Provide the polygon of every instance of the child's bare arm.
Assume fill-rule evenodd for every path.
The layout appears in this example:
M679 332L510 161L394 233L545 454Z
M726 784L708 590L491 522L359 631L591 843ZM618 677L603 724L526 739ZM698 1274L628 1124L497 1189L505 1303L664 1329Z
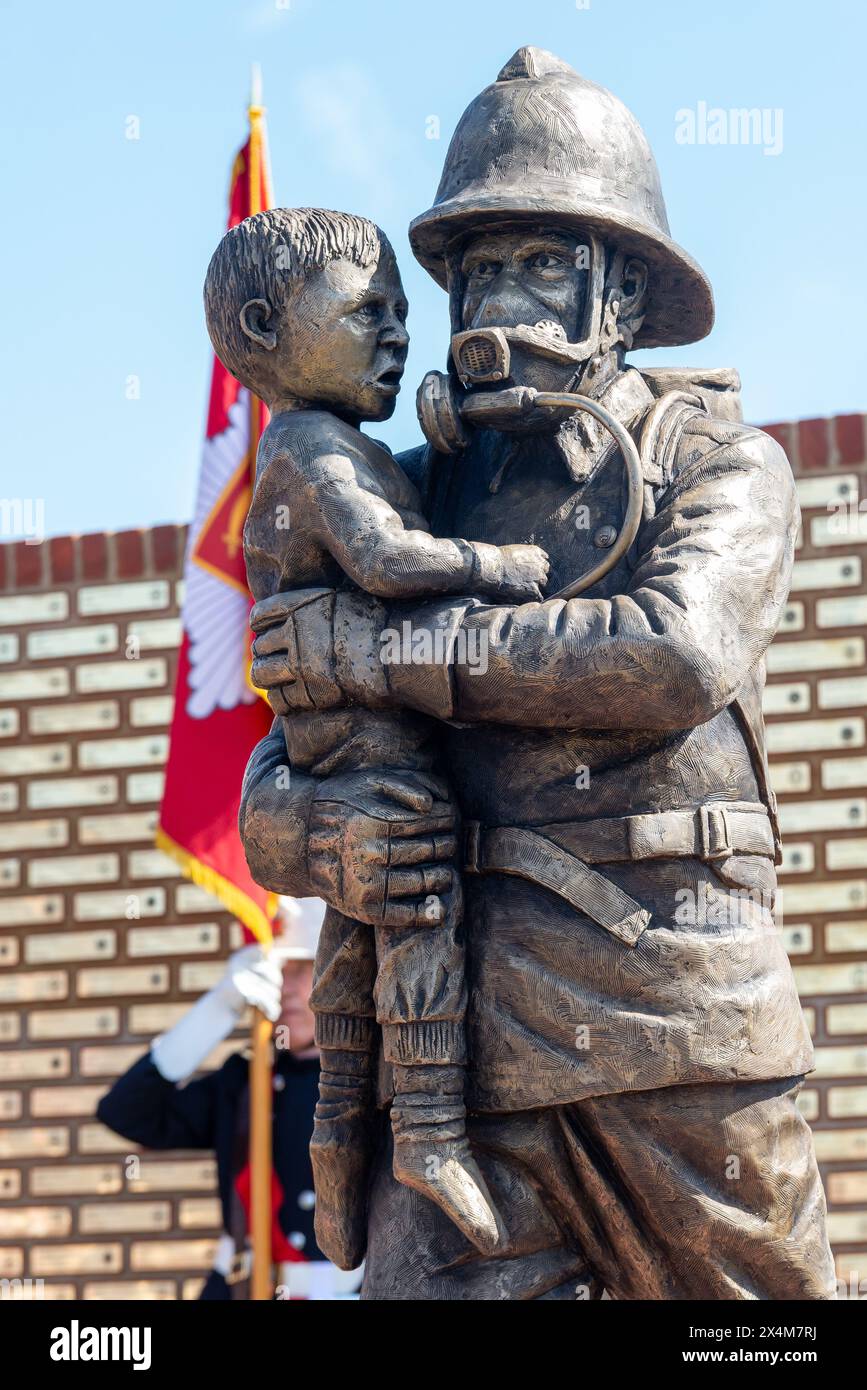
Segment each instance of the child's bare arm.
M483 543L433 537L428 531L406 526L398 512L378 493L364 486L350 456L338 453L319 453L304 465L306 488L305 522L350 579L367 593L384 598L470 591L517 602L539 600L549 573L546 552L533 545L496 546Z

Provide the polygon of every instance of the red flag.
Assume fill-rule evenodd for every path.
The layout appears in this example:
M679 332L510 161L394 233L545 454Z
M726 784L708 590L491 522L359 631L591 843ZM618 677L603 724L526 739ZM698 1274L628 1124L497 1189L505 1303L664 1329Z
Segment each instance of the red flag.
M267 419L265 408L215 358L195 511L188 542L180 651L166 780L156 842L196 882L218 897L253 937L268 941L277 900L253 882L249 874L237 827L242 777L251 750L271 725L269 707L248 683L250 656L249 613L252 601L247 585L243 551L243 528L250 502L258 441ZM235 160L230 184L228 228L272 204L263 111L258 104L250 106L250 136Z

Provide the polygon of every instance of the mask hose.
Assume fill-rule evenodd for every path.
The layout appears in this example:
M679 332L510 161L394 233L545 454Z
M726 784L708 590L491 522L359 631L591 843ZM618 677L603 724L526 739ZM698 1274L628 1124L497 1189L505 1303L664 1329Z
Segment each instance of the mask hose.
M639 451L627 430L606 408L588 397L572 392L542 392L525 387L475 394L465 397L460 407L462 420L479 427L501 427L510 417L525 416L535 409L555 410L570 414L583 410L590 414L614 439L625 461L628 484L626 515L615 542L597 565L550 597L566 600L577 596L597 583L613 569L635 540L642 519L644 478Z

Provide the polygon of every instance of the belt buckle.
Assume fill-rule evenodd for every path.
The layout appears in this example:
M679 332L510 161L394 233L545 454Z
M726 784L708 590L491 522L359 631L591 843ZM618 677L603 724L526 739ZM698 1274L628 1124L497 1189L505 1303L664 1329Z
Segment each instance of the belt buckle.
M245 1247L242 1251L236 1251L232 1258L229 1271L224 1277L227 1284L231 1286L243 1281L250 1276L252 1265L252 1253L249 1247Z
M479 873L479 858L481 825L479 821L473 820L464 822L464 873Z
M702 805L699 809L699 819L701 850L701 857L703 861L723 860L732 856L733 852L728 815L725 807Z

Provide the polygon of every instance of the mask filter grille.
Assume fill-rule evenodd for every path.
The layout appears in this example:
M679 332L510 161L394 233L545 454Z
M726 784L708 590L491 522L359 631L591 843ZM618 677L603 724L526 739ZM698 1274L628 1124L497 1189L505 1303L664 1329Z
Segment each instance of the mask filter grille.
M473 333L467 335L459 345L457 353L457 365L459 374L466 383L475 383L504 379L508 372L507 351L498 339L486 333Z
M495 368L497 355L494 346L490 341L475 339L465 344L461 352L461 366L469 375L481 375L486 374Z

